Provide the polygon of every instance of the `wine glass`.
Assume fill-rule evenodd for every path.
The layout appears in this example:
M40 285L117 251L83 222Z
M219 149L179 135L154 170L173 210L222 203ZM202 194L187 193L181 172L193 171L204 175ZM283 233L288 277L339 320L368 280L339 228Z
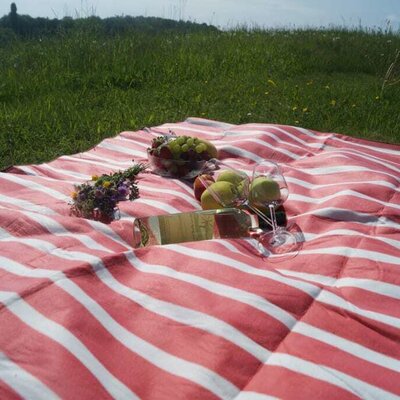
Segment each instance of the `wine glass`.
M279 167L275 162L264 160L254 166L252 180L249 189L249 201L252 209L256 209L264 214L268 212L270 216L270 225L272 230L261 234L258 241L260 251L265 250L272 254L289 254L295 255L299 246L296 236L289 232L285 227L277 225L276 214L276 209L286 201L289 195L289 191L284 177Z

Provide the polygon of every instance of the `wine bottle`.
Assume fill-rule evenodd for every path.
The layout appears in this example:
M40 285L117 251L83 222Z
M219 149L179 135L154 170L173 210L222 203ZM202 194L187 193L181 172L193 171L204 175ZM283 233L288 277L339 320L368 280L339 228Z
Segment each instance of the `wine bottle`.
M156 245L162 245L176 243L224 238L237 238L250 237L254 231L259 230L258 217L246 211L235 208L227 208L225 209L198 211L172 214L152 216L134 219L133 231L134 241L133 245L135 248Z

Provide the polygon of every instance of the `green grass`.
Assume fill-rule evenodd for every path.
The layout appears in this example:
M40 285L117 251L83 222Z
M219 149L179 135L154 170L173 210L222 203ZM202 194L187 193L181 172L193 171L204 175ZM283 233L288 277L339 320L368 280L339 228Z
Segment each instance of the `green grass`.
M63 154L69 154L86 150L108 136L112 136L123 130L136 130L142 127L183 120L190 115L236 123L263 122L296 125L327 132L337 132L368 139L394 143L400 143L400 85L387 86L382 95L381 90L384 77L400 46L400 35L357 31L263 31L199 32L191 34L165 33L156 34L133 32L111 38L82 31L71 32L67 35L33 40L13 40L0 45L0 168L10 164L23 164L47 161Z

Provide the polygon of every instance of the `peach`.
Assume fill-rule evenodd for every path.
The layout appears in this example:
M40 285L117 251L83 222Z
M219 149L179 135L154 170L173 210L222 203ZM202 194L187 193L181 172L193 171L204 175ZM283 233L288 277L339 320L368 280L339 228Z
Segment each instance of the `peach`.
M206 174L202 174L200 179L199 175L195 180L193 186L195 198L199 201L200 201L202 193L208 188L203 184L202 180L203 180L207 183L206 184L210 185L214 182L214 178L210 175Z

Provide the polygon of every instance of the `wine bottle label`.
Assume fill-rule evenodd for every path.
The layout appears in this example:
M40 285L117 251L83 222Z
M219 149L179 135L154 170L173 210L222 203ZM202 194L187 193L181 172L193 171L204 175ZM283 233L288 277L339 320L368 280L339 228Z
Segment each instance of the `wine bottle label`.
M167 244L192 241L208 240L213 238L215 222L214 215L210 214L190 213L182 213L180 214L159 216L159 224L161 244Z

